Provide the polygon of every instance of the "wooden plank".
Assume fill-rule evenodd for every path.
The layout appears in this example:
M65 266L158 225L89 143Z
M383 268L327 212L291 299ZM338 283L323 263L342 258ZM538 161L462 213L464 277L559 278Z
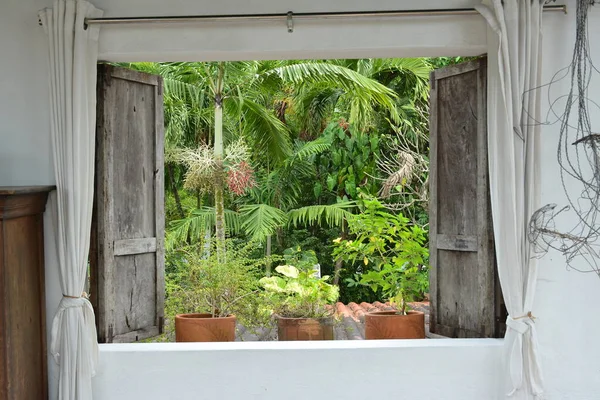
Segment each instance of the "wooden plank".
M497 303L496 292L496 262L490 198L488 158L487 113L487 58L477 60L480 66L478 70L477 83L477 201L477 222L479 242L478 251L478 290L481 294L479 298L479 318L481 322L480 334L485 337L499 336L496 323L496 307Z
M148 253L155 253L157 250L157 239L153 237L151 238L130 239L118 240L114 241L114 255L119 256Z
M0 217L0 300L3 305L0 309L0 399L8 399L8 371L6 366L8 362L7 357L7 347L5 339L3 337L4 333L7 329L8 310L9 308L8 299L3 289L6 287L6 280L7 268L4 267L6 261L4 248L5 244L6 231L4 230L5 225L2 219Z
M113 343L130 343L140 341L152 337L159 335L161 333L158 326L153 326L129 332L119 335L115 335L113 338Z
M438 231L437 227L438 211L438 151L438 94L436 80L436 75L437 71L432 71L430 75L430 84L431 88L430 95L430 153L429 157L430 163L429 186L430 199L429 204L429 235L430 279L429 297L430 299L430 330L435 333L437 318L433 317L437 314L438 295L438 262L437 258L438 254L437 249Z
M160 83L162 86L162 79L160 76L134 70L106 65L107 69L110 73L110 77L133 82L142 83L147 85L158 86Z
M45 328L42 324L44 315L40 306L43 300L39 297L43 291L41 287L40 272L41 266L38 252L33 250L31 245L39 236L40 220L36 214L4 221L4 230L8 233L4 239L6 265L0 267L6 269L4 292L6 304L2 304L6 311L6 320L5 331L0 333L3 338L2 342L6 350L6 364L0 367L7 369L8 399L40 399L45 395L46 389L43 385L46 360L44 345ZM39 243L34 244L38 247Z
M437 242L437 250L449 250L471 252L477 252L479 247L478 244L478 240L477 236L469 235L454 235L438 234L436 238Z
M114 262L115 276L115 307L112 311L113 331L114 336L156 325L156 276L155 253L148 253L116 257Z
M481 64L481 60L487 60L484 58L479 58L468 62L452 65L442 68L436 70L431 73L435 75L435 80L441 80L450 77L467 73L473 71L479 71Z
M165 210L164 187L164 135L163 85L163 81L162 77L158 76L158 81L155 90L155 115L156 119L155 124L155 165L154 180L155 202L155 225L157 241L156 252L156 324L159 328L159 333L163 333L164 323L165 283L165 255L164 251L165 247Z
M40 193L46 193L51 191L56 190L56 186L0 186L0 196L7 195L29 194Z
M100 342L111 342L112 336L112 316L109 311L115 309L115 293L112 283L114 279L114 271L113 264L114 260L113 243L115 239L113 230L114 222L113 168L114 164L113 158L113 120L114 106L111 102L114 98L114 90L111 86L111 75L112 67L107 65L99 65L98 70L97 99L96 159L96 168L95 172L96 189L95 193L96 209L98 214L96 235L98 243L97 248L97 282L98 302L96 311L97 319L98 338Z

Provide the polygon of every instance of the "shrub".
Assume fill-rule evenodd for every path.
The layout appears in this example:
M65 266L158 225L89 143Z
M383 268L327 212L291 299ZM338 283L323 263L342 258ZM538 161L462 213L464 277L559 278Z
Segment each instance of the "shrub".
M291 265L279 265L275 270L280 275L261 278L260 283L265 288L264 299L270 305L274 313L283 317L294 318L324 318L332 316L333 308L328 306L336 302L339 296L339 288L328 283L329 275L319 278L316 274L314 269L317 259L313 252L302 252L299 248L286 250L284 257L287 262L294 261L298 267Z
M421 227L409 224L409 220L401 215L396 215L388 212L378 200L372 198L364 200L365 209L363 213L351 217L348 221L349 230L354 239L350 240L336 239L333 257L339 257L348 262L362 262L362 271L347 279L349 286L364 285L370 287L374 292L381 291L390 303L399 307L403 314L406 310L406 303L422 297L423 293L428 290L428 251L424 244L426 240L425 232Z

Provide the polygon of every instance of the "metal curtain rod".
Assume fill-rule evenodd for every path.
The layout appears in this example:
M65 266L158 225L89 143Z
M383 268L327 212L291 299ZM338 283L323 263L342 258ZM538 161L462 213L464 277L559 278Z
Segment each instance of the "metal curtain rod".
M204 15L186 16L130 17L87 18L85 21L86 25L99 24L155 23L173 23L207 21L257 20L287 19L289 32L293 31L293 19L327 19L331 18L366 17L389 17L410 16L414 17L425 16L468 15L479 14L474 8L460 8L456 9L430 9L412 10L378 11L336 12L318 12L296 13L291 12L285 13L259 14ZM544 7L544 11L562 12L567 13L567 5L553 5Z

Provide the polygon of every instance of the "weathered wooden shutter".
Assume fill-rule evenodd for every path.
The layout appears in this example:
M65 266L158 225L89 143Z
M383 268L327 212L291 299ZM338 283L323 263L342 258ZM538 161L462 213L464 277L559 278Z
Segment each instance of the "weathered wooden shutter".
M90 257L91 271L91 295L96 313L99 342L134 342L162 333L164 314L164 202L163 163L164 141L162 81L158 76L106 65L98 65L97 101L96 165L94 219Z
M430 126L430 291L431 308L430 328L433 333L449 337L495 337L501 334L499 321L500 301L497 292L496 265L489 195L488 162L487 155L486 58L433 71L431 75Z

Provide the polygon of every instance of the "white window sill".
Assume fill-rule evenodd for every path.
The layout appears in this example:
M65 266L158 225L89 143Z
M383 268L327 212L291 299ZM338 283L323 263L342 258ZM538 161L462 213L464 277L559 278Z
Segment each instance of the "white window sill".
M277 341L251 342L225 342L203 343L140 343L118 344L100 344L100 353L125 352L174 352L197 351L216 351L273 350L277 351L286 350L337 350L360 349L390 349L413 348L424 348L499 347L503 345L503 339L437 339L433 340L423 339L415 340L372 340L316 341L295 341L281 342Z

